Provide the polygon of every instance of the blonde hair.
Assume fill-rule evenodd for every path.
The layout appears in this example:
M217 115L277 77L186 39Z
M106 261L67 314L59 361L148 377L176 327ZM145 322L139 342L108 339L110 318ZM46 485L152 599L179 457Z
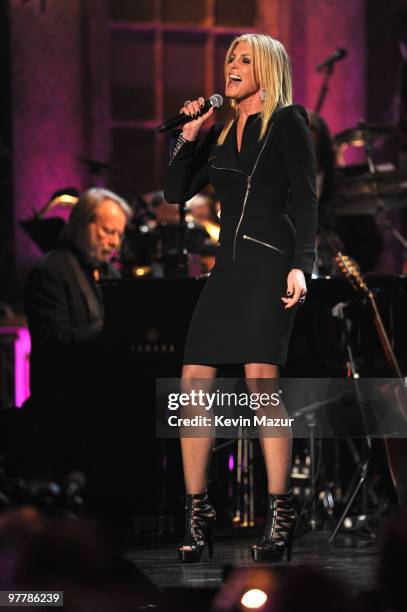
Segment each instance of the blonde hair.
M240 36L233 40L227 52L225 60L225 76L231 56L237 44L247 41L250 45L253 55L253 63L254 77L259 86L266 90L267 98L264 102L261 117L262 122L259 140L261 140L265 134L268 122L277 105L286 106L292 104L292 79L290 59L282 43L268 35L252 33L248 33ZM218 145L222 145L233 123L239 117L238 106L235 100L230 99L231 112L218 139Z

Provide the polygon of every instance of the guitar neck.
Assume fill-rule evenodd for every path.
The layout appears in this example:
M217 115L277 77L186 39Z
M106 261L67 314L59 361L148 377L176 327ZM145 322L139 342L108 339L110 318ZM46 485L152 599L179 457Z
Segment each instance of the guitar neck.
M395 355L385 328L379 311L377 305L376 300L371 290L369 290L368 295L373 312L374 316L374 321L382 346L384 352L387 360L390 366L394 371L397 377L402 378L402 374Z
M351 283L354 288L362 291L368 296L373 312L375 325L385 356L390 367L398 378L402 378L402 374L384 325L373 293L371 289L367 285L354 263L349 257L338 251L335 257L338 266L345 276Z

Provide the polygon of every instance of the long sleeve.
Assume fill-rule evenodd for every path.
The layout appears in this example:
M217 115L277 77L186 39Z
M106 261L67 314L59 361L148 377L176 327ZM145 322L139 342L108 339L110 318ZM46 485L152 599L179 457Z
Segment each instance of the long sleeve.
M207 164L211 149L215 146L216 140L222 128L220 124L215 124L209 131L201 145L198 145L198 141L186 141L179 149L170 162L164 186L164 196L167 201L171 203L185 202L191 198L209 183L209 178Z
M101 321L95 320L81 326L76 326L72 324L69 312L69 299L63 278L59 278L54 272L42 267L36 267L30 274L25 290L25 308L31 333L40 340L50 345L68 345L86 343L96 338L101 331L102 327Z
M314 146L308 124L308 118L306 110L301 106L296 105L280 109L280 124L282 148L290 183L291 193L290 211L293 215L296 229L296 235L295 250L292 267L300 269L307 273L312 273L315 251L315 241L318 217L318 207L316 195L316 175Z

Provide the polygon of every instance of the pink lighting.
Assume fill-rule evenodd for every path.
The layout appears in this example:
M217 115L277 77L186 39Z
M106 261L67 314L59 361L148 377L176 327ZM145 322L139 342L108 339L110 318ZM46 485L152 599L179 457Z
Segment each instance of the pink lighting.
M0 334L3 336L10 336L13 338L14 360L14 404L19 409L30 394L29 381L29 361L31 346L31 342L28 329L24 327L0 327Z
M234 470L234 455L232 453L229 455L228 462L228 468L230 472L233 472Z
M28 397L30 393L29 382L29 359L31 348L31 339L27 328L20 328L17 333L18 337L15 344L15 404L17 408L21 407L23 403Z

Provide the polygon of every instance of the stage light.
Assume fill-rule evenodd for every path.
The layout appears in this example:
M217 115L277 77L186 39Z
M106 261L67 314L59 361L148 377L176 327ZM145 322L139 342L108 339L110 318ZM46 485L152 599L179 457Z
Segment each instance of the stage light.
M267 600L267 596L265 592L260 589L250 589L244 593L241 599L241 603L244 608L249 609L259 609L265 604Z
M72 206L76 204L78 200L78 196L73 196L69 194L63 194L56 197L52 198L48 204L50 209L52 203L52 206L59 204L65 206Z
M263 567L240 567L236 568L230 565L225 565L223 569L223 582L212 603L211 612L230 612L256 610L260 612L265 612L271 609L271 604L274 603L274 595L278 590L280 581L279 576L282 571Z
M138 277L145 276L151 274L151 267L149 266L135 266L132 268L132 272L134 277Z

